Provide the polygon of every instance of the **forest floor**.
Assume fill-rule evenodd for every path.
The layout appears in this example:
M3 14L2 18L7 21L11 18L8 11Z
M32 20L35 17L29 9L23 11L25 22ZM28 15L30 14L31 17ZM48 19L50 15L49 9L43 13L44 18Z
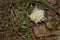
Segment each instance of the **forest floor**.
M37 0L38 1L33 0L29 0L29 3L27 2L29 5L29 6L26 11L25 9L27 5L26 2L26 0L0 0L0 40L60 40L60 0L48 0L48 2L49 4L55 6L53 7L49 6L48 4L42 3ZM37 26L34 22L34 21L31 20L27 15L28 14L29 16L32 12L32 10L37 6L39 8L46 10L45 11L45 17L49 20L47 21L42 22L36 24L38 24ZM26 18L28 17L28 19Z

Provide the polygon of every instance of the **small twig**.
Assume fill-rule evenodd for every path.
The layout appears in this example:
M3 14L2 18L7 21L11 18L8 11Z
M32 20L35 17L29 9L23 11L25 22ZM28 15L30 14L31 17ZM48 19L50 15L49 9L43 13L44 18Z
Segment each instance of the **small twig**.
M15 32L16 33L20 36L25 40L27 40L24 36L13 27L13 24L12 26L12 27ZM13 11L11 8L11 12L12 18L14 16ZM13 23L14 22L11 23L12 25Z
M36 22L34 22L36 25L40 30L42 32L41 28L39 26Z
M54 6L49 4L50 3L46 3L49 1L45 0L39 0L36 2L44 3L50 8L54 10L54 11L60 15L60 9L58 9Z
M24 39L27 40L26 37L23 37L25 36L21 34L21 33L17 31L15 32L19 35Z
M60 10L55 7L56 6L50 5L50 4L45 2L46 5L47 3L47 6L51 8L57 13L60 15Z
M34 40L36 40L36 39L32 31L32 29L30 29L31 34Z

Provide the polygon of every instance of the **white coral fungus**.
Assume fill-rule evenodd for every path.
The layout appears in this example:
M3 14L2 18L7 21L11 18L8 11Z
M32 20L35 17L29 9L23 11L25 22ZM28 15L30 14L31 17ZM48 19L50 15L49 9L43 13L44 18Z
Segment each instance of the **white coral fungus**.
M45 15L44 17L45 11L41 9L38 9L36 6L33 10L33 11L29 16L32 21L36 22L40 22L45 20Z

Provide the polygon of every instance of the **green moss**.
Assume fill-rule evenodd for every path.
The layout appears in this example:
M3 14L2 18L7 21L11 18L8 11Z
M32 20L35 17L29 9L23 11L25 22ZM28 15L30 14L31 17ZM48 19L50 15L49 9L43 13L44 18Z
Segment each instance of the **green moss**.
M56 29L56 21L51 21L51 25L53 29Z

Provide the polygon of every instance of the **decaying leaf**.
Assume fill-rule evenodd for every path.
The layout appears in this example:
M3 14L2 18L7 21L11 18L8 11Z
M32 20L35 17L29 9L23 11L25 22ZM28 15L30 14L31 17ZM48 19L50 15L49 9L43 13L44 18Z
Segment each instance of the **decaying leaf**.
M34 33L36 36L37 37L44 36L38 27L34 27Z
M50 34L49 29L48 31L45 25L46 24L41 24L39 27L42 32L44 35L45 36L49 36Z
M46 27L48 28L52 28L50 22L46 22Z
M50 34L50 32L46 29L45 25L41 25L38 27L34 27L34 32L37 38L38 37L45 36L49 36Z

